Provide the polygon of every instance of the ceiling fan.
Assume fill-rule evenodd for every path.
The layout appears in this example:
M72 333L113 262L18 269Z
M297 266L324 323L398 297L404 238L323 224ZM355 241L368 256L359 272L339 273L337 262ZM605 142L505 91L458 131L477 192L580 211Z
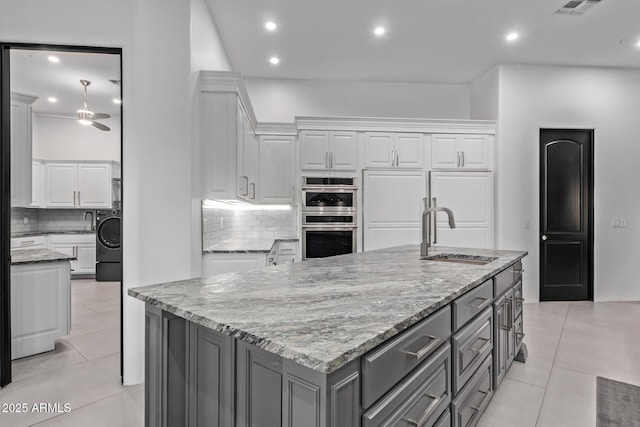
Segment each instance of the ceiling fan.
M84 79L79 81L83 87L83 93L84 97L83 108L76 111L78 122L84 125L91 125L97 128L102 131L110 131L111 129L107 126L95 120L104 119L111 117L109 114L103 113L95 113L89 109L88 104L88 97L87 88L92 82Z

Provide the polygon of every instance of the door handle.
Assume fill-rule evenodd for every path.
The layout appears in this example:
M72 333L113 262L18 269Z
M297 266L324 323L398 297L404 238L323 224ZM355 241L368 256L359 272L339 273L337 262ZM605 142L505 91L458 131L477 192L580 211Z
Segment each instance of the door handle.
M332 151L330 154L330 168L332 168L333 170L334 164L334 154Z
M545 241L547 240L547 236L546 235L542 235L541 238L544 242Z
M433 219L434 226L433 231L433 245L437 244L437 212L433 212L434 221ZM437 207L437 198L433 196L432 201L432 207L435 208Z
M399 154L398 150L395 150L396 154L396 166L399 166Z
M464 151L462 151L461 154L461 166L464 167L465 163Z
M460 152L457 152L457 167L460 167L461 166L460 157Z
M392 165L390 166L395 166L395 157L396 153L395 150L392 150Z
M325 152L325 166L326 168L330 168L329 157L329 152Z
M82 192L78 191L78 206L82 205L81 204L81 193Z
M75 207L76 203L76 193L78 192L74 191L73 192L73 204Z

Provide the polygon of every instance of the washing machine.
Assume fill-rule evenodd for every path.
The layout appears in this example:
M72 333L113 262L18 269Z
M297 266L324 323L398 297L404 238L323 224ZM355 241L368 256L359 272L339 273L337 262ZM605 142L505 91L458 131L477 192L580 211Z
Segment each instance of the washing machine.
M122 269L121 265L122 259L121 236L121 210L96 210L96 281L120 281L122 278Z

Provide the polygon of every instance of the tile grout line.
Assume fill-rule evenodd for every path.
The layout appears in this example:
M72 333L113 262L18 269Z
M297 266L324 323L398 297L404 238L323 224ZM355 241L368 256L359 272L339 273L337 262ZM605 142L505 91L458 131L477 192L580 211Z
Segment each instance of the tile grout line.
M538 417L537 415L535 426L537 427L539 422L540 416L544 403L546 399L546 395L553 370L555 363L559 347L563 337L564 333L565 326L571 306L571 302L569 302L562 324L561 332L558 341L551 366L551 370L549 374L549 377L544 388L544 393L542 401L540 407L538 411Z

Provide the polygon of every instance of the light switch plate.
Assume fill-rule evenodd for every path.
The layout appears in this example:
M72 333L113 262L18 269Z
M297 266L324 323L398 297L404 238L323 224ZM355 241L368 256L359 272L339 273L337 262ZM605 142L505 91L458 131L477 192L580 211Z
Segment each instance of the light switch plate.
M626 226L626 218L612 218L612 227L615 228L625 228Z

